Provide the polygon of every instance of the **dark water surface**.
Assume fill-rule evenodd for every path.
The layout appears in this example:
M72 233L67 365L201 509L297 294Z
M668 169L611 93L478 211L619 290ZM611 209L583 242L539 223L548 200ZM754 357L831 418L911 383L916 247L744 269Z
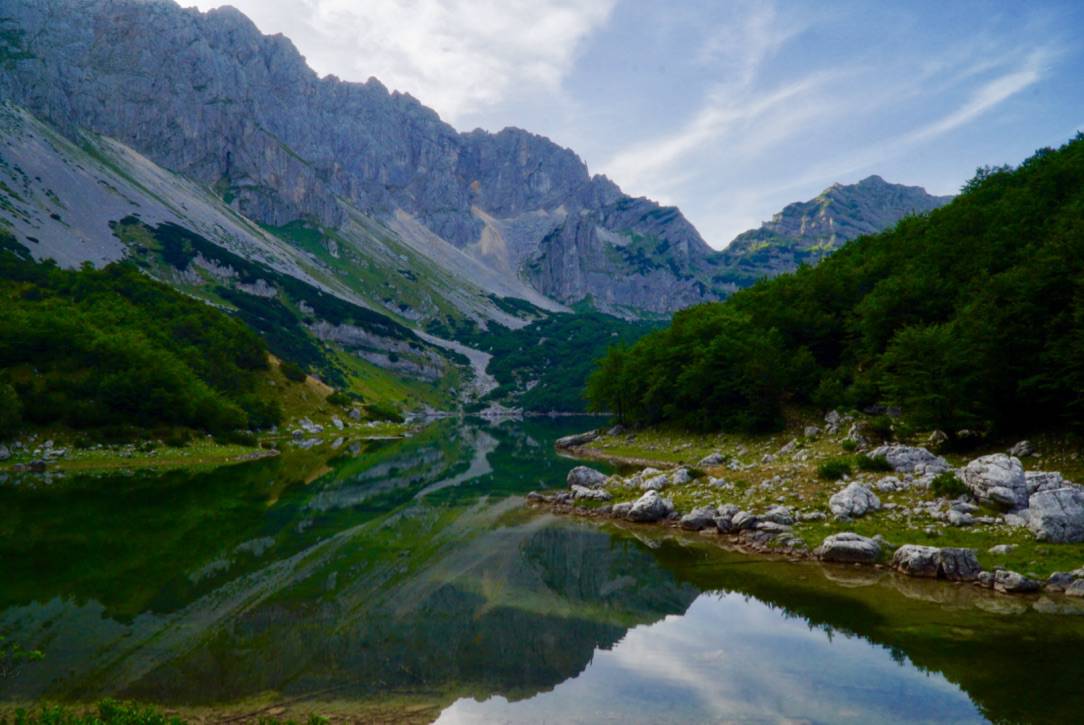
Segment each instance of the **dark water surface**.
M0 685L0 704L41 699L88 702L109 694L182 709L294 700L347 712L380 703L411 708L412 717L450 722L970 722L983 721L1080 722L1084 714L1084 618L1066 599L1000 597L974 588L901 578L881 572L767 561L729 552L699 538L573 521L525 511L522 496L531 489L557 486L574 463L554 456L551 441L588 424L568 420L489 423L445 421L410 439L288 451L279 458L206 471L78 476L47 484L38 477L0 484L0 632L47 655Z

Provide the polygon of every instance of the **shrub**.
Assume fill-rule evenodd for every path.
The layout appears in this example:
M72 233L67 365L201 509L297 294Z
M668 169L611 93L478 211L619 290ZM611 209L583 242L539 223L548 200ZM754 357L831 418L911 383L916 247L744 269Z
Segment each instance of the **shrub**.
M951 471L946 471L935 477L931 483L931 490L935 496L940 497L954 498L969 493L969 491L965 484Z
M894 429L892 418L886 415L879 415L869 420L866 427L868 431L882 441L889 441L893 439Z
M292 361L282 361L280 368L283 374L289 381L296 382L303 382L307 375L300 365Z
M840 480L843 476L851 474L852 470L851 464L847 459L839 458L826 460L817 467L819 477L828 480Z
M336 390L327 397L326 400L329 404L335 405L341 407L345 407L351 404L353 400L350 395L342 391Z
M847 438L840 444L844 451L849 452L854 452L857 448L857 443L852 439Z
M384 420L399 423L403 422L404 418L399 411L387 404L383 403L371 403L366 406L367 410L367 417L371 420Z
M856 458L856 462L859 469L865 471L882 472L894 470L884 456L880 456L872 457L866 454L859 454Z

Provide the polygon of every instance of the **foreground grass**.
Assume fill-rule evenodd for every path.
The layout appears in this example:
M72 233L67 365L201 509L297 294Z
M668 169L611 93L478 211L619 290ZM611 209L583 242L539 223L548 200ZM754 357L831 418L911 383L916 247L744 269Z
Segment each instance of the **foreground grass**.
M892 472L861 470L858 455L844 446L845 434L806 437L801 433L806 425L824 425L811 417L795 417L783 432L763 435L697 434L671 429L653 429L603 436L576 452L585 458L609 461L630 472L649 464L661 468L683 465L692 466L709 454L719 452L742 466L736 471L726 465L705 467L701 475L689 484L669 487L663 492L682 513L699 506L733 503L755 513L782 504L797 512L823 511L826 520L795 523L794 530L812 550L828 535L849 530L867 536L882 535L892 547L908 544L973 548L984 569L1007 568L1041 579L1056 571L1070 571L1084 566L1084 544L1050 544L1036 541L1030 530L998 524L954 527L925 513L904 513L939 497L919 486L891 492L877 491L875 484L885 476L902 477ZM1060 470L1067 480L1081 482L1084 478L1077 440L1050 435L1033 438L1040 455L1023 459L1026 470ZM838 522L830 514L828 499L854 480L872 488L884 507L852 521ZM961 466L980 455L1005 450L1007 443L999 440L963 453L943 453L952 466ZM825 480L819 470L825 462L848 463L852 472L837 480ZM640 490L613 488L614 503L636 500ZM990 554L990 547L1006 543L1016 547L1008 554ZM922 445L926 435L914 434L902 443ZM725 481L724 487L709 485L709 476ZM779 450L793 441L794 451L782 455ZM977 515L996 515L996 510L981 509Z

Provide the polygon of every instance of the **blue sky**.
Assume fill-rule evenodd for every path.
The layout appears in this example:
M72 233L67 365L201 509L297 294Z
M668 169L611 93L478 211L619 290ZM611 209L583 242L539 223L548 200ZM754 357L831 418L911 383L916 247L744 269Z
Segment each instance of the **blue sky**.
M232 0L266 32L287 34L318 72L360 81L374 75L390 87L411 93L459 129L522 127L576 150L594 173L605 173L630 193L678 205L711 245L719 247L790 202L810 198L835 181L849 183L875 173L891 181L924 186L933 193L954 193L980 164L1018 163L1038 147L1061 144L1084 127L1084 2L782 2L643 2L639 0L367 0ZM201 0L202 10L222 4Z

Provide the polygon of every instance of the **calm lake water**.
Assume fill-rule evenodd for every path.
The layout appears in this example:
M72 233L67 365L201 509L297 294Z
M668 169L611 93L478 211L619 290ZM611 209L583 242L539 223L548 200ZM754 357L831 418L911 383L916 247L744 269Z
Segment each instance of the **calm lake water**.
M445 420L406 440L291 449L274 459L205 471L70 477L50 483L34 476L0 484L0 633L45 652L45 659L0 682L0 704L44 699L85 703L107 695L148 701L185 712L220 706L240 713L287 701L311 711L455 722L1079 722L1084 708L1084 617L1062 598L1017 598L865 570L768 561L728 552L697 537L563 519L525 510L522 496L531 489L558 486L573 463L553 455L552 440L589 424L567 419L489 424Z

